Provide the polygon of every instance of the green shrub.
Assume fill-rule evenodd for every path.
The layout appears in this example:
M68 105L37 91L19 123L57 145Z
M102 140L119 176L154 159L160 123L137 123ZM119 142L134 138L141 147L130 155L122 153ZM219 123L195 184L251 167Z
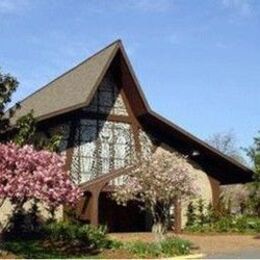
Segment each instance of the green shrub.
M39 240L25 240L27 241L21 240L16 240L18 241L11 240L13 241L7 241L2 244L1 244L0 248L9 252L11 252L20 258L33 259L53 259L68 258L64 255L56 250L56 248L49 248L47 249L43 247L41 241Z
M196 209L193 202L191 202L188 204L187 211L187 215L186 213L187 218L187 222L186 225L189 226L193 226L195 224L197 217L195 211Z
M91 248L107 248L111 246L111 241L107 237L106 233L107 229L103 226L96 227L89 225L67 222L54 222L44 226L45 236L49 239L55 241L68 241L72 242L76 244L84 244Z
M131 253L141 258L145 258L150 257L148 258L163 257L167 257L181 255L185 255L189 253L190 251L191 243L188 241L178 238L167 238L159 242L154 242L148 243L140 241L137 241L126 245L125 248Z
M162 251L165 256L184 255L188 254L190 252L191 244L189 241L178 238L170 238L164 240L160 243L162 250Z
M43 235L40 239L36 238L28 240L23 240L17 235L16 239L5 241L0 245L0 249L4 249L24 258L70 258L92 256L98 254L103 248L118 248L122 246L122 243L108 239L106 233L106 228L102 226L96 227L89 225L85 225L75 222L51 222L53 223L44 224L42 228Z
M198 216L198 220L201 225L205 224L206 220L205 211L205 205L203 199L199 199L197 203L198 214L197 218Z
M199 199L196 203L192 202L189 203L187 209L187 214L186 212L187 219L186 226L189 227L197 226L198 225L203 226L217 220L218 218L218 214L214 208L213 207L211 203L207 204L202 200L204 199Z
M222 218L216 222L215 222L213 226L216 231L219 232L227 232L233 230L234 225L235 227L236 221L229 217L224 217Z
M223 217L218 220L212 222L207 224L203 225L196 224L191 226L187 226L185 229L188 231L193 232L218 232L223 233L227 232L248 233L256 233L260 232L260 219L258 218L243 216L230 216L228 217Z
M32 239L40 239L43 235L42 229L43 223L39 216L39 212L37 204L33 204L29 211L26 211L22 208L16 209L12 214L7 224L4 228L1 235L2 239L6 241L15 240L19 237L19 239L29 240Z
M126 249L131 253L141 258L152 257L156 257L160 256L160 249L158 245L154 243L148 243L140 241L137 241L126 245Z

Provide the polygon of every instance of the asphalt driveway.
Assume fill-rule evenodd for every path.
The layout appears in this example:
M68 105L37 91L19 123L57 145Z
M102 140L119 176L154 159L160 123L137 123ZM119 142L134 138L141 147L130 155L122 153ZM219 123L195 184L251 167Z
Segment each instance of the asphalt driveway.
M260 259L260 241L259 237L248 235L182 235L182 237L192 241L194 245L198 246L198 251L205 254L205 258L210 259Z
M208 255L204 258L209 259L260 259L260 248L256 249L257 248L246 248L248 249L239 250L227 253L219 254Z

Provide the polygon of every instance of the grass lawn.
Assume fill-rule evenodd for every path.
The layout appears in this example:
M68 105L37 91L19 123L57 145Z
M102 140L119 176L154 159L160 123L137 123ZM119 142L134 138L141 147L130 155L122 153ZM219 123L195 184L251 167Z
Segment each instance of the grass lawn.
M111 259L118 258L134 258L133 254L124 249L105 249L96 251L86 252L78 252L74 250L69 251L66 248L65 253L62 248L57 245L52 247L53 246L46 246L46 242L34 240L27 241L20 241L4 242L4 250L8 254L0 255L0 259L26 258L26 259L30 258L39 259L56 259L79 258L98 258L96 259L103 258Z
M29 241L17 241L7 242L3 243L3 247L5 251L10 252L19 258L21 257L24 258L64 258L64 256L60 253L54 249L48 248L46 248L43 246L41 241L27 240Z
M190 242L176 238L171 237L159 242L157 241L150 242L140 241L131 241L122 243L116 242L112 243L111 248L97 249L93 250L73 245L73 242L53 242L46 240L33 240L21 241L21 240L5 242L1 245L2 249L9 253L8 255L3 255L2 258L46 258L50 259L65 258L97 258L95 259L104 258L111 259L134 258L157 258L166 257L189 254L190 250Z

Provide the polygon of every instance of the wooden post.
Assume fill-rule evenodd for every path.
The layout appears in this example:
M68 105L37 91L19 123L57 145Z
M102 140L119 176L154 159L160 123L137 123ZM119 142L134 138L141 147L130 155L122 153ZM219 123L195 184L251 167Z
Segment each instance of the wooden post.
M175 233L180 234L181 232L181 202L177 199L175 203L174 212L175 210L175 221L174 225Z
M99 196L100 192L98 191L94 191L92 194L92 196L90 202L90 224L96 226L99 224L99 220L98 218L99 214L98 210L99 212Z
M87 221L92 225L96 226L99 225L99 197L101 192L105 185L107 181L108 180L97 183L96 183L89 187L85 193L86 193L85 202L82 208L81 215L81 219L85 221Z
M93 226L98 226L99 224L99 196L105 184L102 182L94 186L93 187L91 192L92 194L90 201L90 224L95 225Z
M212 196L212 204L213 208L217 210L219 209L219 205L220 193L221 193L220 189L220 185L219 181L218 181L215 179L209 176L210 186L211 184Z

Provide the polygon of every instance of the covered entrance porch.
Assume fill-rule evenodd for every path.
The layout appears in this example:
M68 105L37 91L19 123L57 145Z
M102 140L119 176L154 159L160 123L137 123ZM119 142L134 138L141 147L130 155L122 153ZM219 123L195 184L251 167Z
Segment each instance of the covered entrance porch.
M130 202L125 206L118 205L111 197L111 192L118 187L110 185L112 179L122 175L122 170L114 173L102 176L89 183L84 187L85 193L83 198L77 208L77 215L81 221L94 225L106 225L109 232L142 232L151 231L152 227L152 218L148 213L140 209L140 204L134 201ZM181 213L180 204L175 204L173 214L175 220L172 228L176 233L180 233L181 229Z

